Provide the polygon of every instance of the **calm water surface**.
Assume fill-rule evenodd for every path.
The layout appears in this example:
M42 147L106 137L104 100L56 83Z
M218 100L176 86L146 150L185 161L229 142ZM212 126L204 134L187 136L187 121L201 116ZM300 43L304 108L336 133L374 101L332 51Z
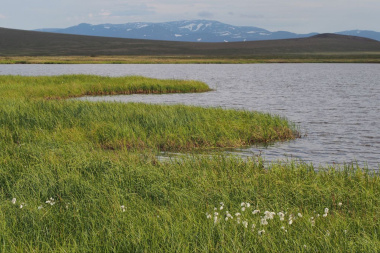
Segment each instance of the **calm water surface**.
M235 151L244 156L249 156L261 154L268 161L278 160L299 159L306 162L311 162L316 165L339 164L355 162L362 166L367 166L371 169L379 170L380 158L380 65L370 64L268 64L234 65L201 65L0 65L0 75L8 74L29 75L52 75L80 73L113 76L140 75L158 78L193 79L204 81L216 91L198 94L106 96L93 98L88 97L81 99L112 101L199 105L207 107L220 107L262 111L284 116L298 125L305 137L290 142L278 143L268 147L252 147Z

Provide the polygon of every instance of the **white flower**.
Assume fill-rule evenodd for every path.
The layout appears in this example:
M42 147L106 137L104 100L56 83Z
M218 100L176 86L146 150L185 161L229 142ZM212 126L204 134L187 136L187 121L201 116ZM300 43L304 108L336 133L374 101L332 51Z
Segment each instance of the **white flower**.
M216 215L214 218L214 223L215 225L218 221L218 217Z
M245 207L246 205L245 201L244 203L243 201L241 204L241 207Z
M251 213L254 214L260 213L260 210L255 210Z
M220 210L223 210L224 206L220 206Z
M211 219L212 217L212 215L207 213L206 214L207 219Z
M260 235L260 236L264 234L265 232L265 230L260 230L259 232L258 230L258 235Z
M338 206L342 206L342 202L340 202L339 201Z
M241 216L241 214L239 213L235 213L235 216Z
M13 198L11 202L13 203L11 204L16 204L16 198Z
M23 203L20 204L20 209L22 209L23 208L25 204Z
M330 231L328 229L326 232L326 236L330 236Z
M229 218L227 217L225 217L225 221L228 221Z
M43 209L43 206L38 206L38 210L39 210Z
M249 208L251 206L250 203L246 203L246 207Z
M126 207L123 205L120 206L120 207L123 213L124 212L126 211Z
M273 219L275 214L274 212L265 211L265 213L264 211L265 217L263 218L268 219Z
M55 203L54 200L55 199L51 197L50 199L45 202L46 203L52 205L56 204Z
M326 209L325 207L324 212L326 215L329 211L329 209L327 208Z
M242 206L241 211L244 212L246 208L244 206L243 208Z
M288 223L290 226L293 222L293 220L290 219Z
M268 221L264 218L262 219L261 220L261 225L268 225Z
M253 232L256 226L255 224L252 224L251 229L252 227L252 230Z
M239 224L241 223L241 220L239 216L236 220L238 225Z
M305 245L302 246L306 249L308 247Z
M224 203L222 202L219 203L221 204L219 205L224 206Z
M327 217L327 213L326 213L322 215L324 216L322 217Z
M301 219L302 215L301 212L300 214L299 212L298 215Z
M242 224L246 229L248 226L248 221L243 221Z
M278 215L280 217L280 221L284 221L285 214L281 212L279 212Z
M216 212L215 211L214 216L218 216L219 214L220 213Z

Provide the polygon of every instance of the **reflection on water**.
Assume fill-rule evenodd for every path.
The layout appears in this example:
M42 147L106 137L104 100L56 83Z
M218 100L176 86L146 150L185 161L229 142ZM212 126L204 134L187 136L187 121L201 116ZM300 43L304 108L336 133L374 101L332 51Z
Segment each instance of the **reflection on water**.
M236 65L199 65L194 65L54 65L0 65L0 74L43 75L54 75L72 73L81 73L113 76L132 75L140 75L159 78L194 79L204 81L216 90L207 93L193 94L145 95L88 97L82 99L93 100L177 104L182 104L264 111L281 115L296 123L300 128L305 137L292 141L281 143L277 143L268 147L251 147L235 151L244 156L261 155L267 160L286 160L290 158L298 159L318 165L357 162L363 166L367 164L372 169L379 169L380 159L380 65L362 64L268 64Z

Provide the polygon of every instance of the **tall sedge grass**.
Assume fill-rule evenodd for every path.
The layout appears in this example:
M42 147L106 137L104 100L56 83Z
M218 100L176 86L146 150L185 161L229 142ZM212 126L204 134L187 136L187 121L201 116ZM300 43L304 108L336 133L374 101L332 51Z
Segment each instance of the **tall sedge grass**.
M137 150L147 149L164 150L189 150L210 148L233 147L291 139L297 136L295 128L282 118L263 113L181 106L147 105L142 104L98 103L60 100L46 101L52 98L66 98L87 95L113 94L150 93L196 92L209 90L208 86L202 82L173 80L159 80L140 77L116 77L118 78L79 75L67 75L69 76L37 77L5 76L0 78L0 97L4 98L0 112L0 135L5 141L15 143L36 142L91 142L106 149L119 149L123 148Z
M315 169L312 165L297 163L274 163L268 166L260 158L244 159L223 155L190 155L167 161L159 161L155 155L158 150L184 151L244 145L290 139L298 136L295 127L282 118L262 113L194 107L71 101L58 99L88 94L113 93L116 86L107 90L93 80L113 86L112 79L84 76L48 77L0 77L0 252L379 252L380 179L378 174L352 166ZM135 77L115 80L123 88L117 92L127 93ZM145 82L156 83L139 77L140 84L135 90L149 92ZM54 83L66 79L71 80L58 89ZM152 92L163 92L163 88L156 88Z
M3 141L10 143L47 142L65 143L70 142L90 142L106 149L130 149L134 150L149 149L172 151L227 147L235 147L257 143L264 143L295 138L295 131L285 119L267 114L252 112L182 106L147 105L147 104L98 103L71 101L36 101L30 102L22 101L4 102L0 109L0 135Z
M117 77L108 77L89 75L62 75L60 76L38 76L34 77L24 76L0 76L0 97L5 97L34 99L38 98L55 99L84 96L87 95L112 95L116 94L159 93L170 93L203 92L211 90L205 83L197 81L171 80L164 80L148 78L139 76Z
M188 157L171 162L159 162L148 153L132 154L123 151L109 152L91 148L86 145L69 145L57 147L38 147L32 143L19 147L6 149L9 157L1 163L0 239L3 252L28 251L51 252L61 251L76 252L96 251L107 252L252 252L376 252L380 249L378 230L379 197L380 183L378 175L372 175L368 172L351 167L345 167L339 172L332 168L316 172L312 166L303 164L272 164L267 168L263 168L263 161L254 159L246 161L233 157L220 156L204 157L200 156ZM272 219L268 219L266 225L261 224L265 211L276 213ZM251 204L243 212L242 202ZM284 212L285 220L280 221L280 212ZM232 214L233 219L226 219L228 213ZM324 217L326 207L329 213ZM254 215L253 210L261 210ZM289 225L290 216L294 217ZM218 218L215 223L215 212Z

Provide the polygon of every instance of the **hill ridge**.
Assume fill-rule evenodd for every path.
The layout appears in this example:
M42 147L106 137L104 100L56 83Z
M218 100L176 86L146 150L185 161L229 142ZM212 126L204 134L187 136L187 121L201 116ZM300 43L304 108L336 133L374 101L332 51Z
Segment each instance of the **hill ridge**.
M0 28L0 56L51 56L82 55L86 56L95 55L119 55L162 56L185 55L193 56L198 55L217 57L221 56L238 57L250 57L264 55L333 53L347 53L380 52L380 42L374 40L364 39L357 39L360 37L342 35L326 36L322 35L306 38L260 41L220 43L157 41L152 40L130 39L115 38L62 34L42 32L18 30L5 28Z

